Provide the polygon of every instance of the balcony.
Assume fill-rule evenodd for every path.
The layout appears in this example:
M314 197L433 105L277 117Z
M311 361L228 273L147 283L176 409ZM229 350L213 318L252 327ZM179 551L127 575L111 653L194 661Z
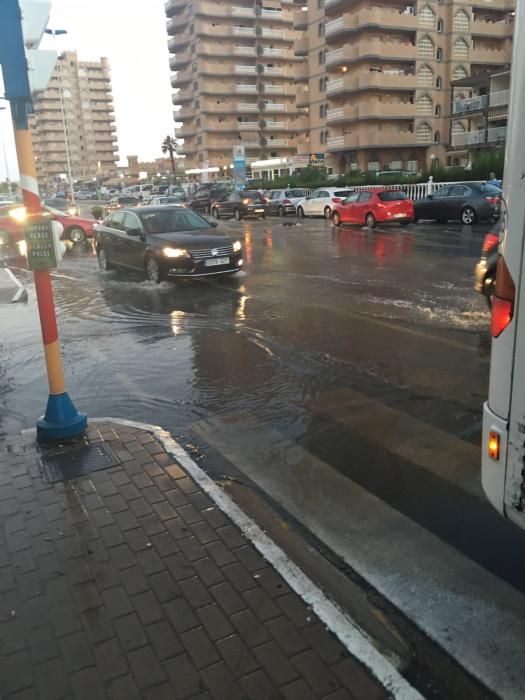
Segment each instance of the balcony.
M236 84L235 87L235 93L252 94L257 94L258 90L257 85L243 84Z
M254 47L242 46L234 46L233 50L233 54L237 56L251 56L255 57L256 55L256 51Z
M406 12L397 12L385 9L370 9L357 12L348 12L336 19L326 23L325 34L328 42L336 38L340 40L345 33L352 32L362 29L368 29L374 27L391 30L415 32L418 27L419 18L414 14Z
M279 103L268 103L264 104L264 111L269 112L286 112L287 108L285 104Z
M377 119L385 120L402 119L410 120L415 118L416 114L415 106L411 103L394 103L382 102L378 100L370 100L356 104L348 104L342 107L335 108L327 110L327 121L329 124L343 122Z
M259 111L259 107L257 103L237 103L237 111L241 113L244 112L257 112Z
M272 76L283 76L284 74L284 69L279 67L272 67L264 66L263 68L263 72L265 75Z
M181 87L190 83L192 79L191 75L184 71L180 71L174 75L171 79L171 86L176 89Z
M178 52L177 54L170 57L170 66L171 70L175 72L182 69L189 64L192 60L192 55L190 51L186 50L187 51Z
M309 48L309 42L307 37L301 37L294 42L294 52L296 56L307 56Z
M253 8L244 7L236 6L232 6L231 11L231 15L234 17L255 17L255 12Z
M346 134L341 136L329 137L327 143L327 150L336 152L342 150L364 148L382 148L413 147L427 147L432 141L417 142L415 133L404 131L396 131L392 129L384 129L380 131L374 129L370 129L350 134Z
M284 53L284 49L269 48L263 47L262 52L262 56L265 57L283 57L285 52Z
M233 26L233 36L251 37L255 37L255 28L249 27Z
M470 98L458 100L454 100L452 104L452 113L453 115L471 112L481 111L487 108L489 101L488 95L482 95Z
M245 122L239 122L237 123L238 127L239 130L244 131L259 131L260 126L258 121L247 121Z
M260 14L261 19L266 19L274 21L286 21L290 19L286 14L286 13L281 10L273 9L266 9L262 8Z
M308 13L307 9L301 9L295 10L293 14L293 30L306 30L308 26Z
M276 30L268 28L262 28L261 32L261 36L264 38L280 40L285 40L286 36L284 31L280 30Z
M514 22L503 21L497 22L481 19L483 18L477 19L475 17L470 26L470 30L473 37L477 36L491 38L512 38L514 29Z
M451 135L451 146L455 147L460 146L476 145L486 143L486 136L485 129L482 130L470 132L459 133Z
M515 11L516 4L514 0L491 0L490 5L484 0L473 0L472 5L473 9L481 9L485 11L490 8L490 10L495 10L511 12Z
M348 75L344 77L329 81L327 85L327 94L331 96L344 94L350 92L372 89L378 89L402 91L412 91L416 89L416 77L411 74L407 75L403 73L393 74L384 72L362 73L358 75Z
M242 75L257 75L257 67L254 65L243 65L239 64L234 66L234 73ZM228 71L228 67L226 67L225 70Z
M490 143L505 141L507 133L507 126L501 127L495 127L487 129L487 142Z
M187 0L168 0L165 4L165 12L168 17L171 17L178 12L179 12L185 8L187 4Z
M190 35L185 32L181 34L171 37L168 42L168 48L171 53L175 54L179 51L185 48L190 42Z
M354 62L368 58L381 58L382 61L390 60L397 61L416 61L416 46L409 42L382 42L375 40L365 41L361 40L354 44L347 44L343 47L338 48L328 52L326 58L326 64L327 68Z
M244 140L242 141L242 145L247 149L259 148L261 145L261 140L259 139L247 139L249 140Z
M510 90L504 90L500 91L492 92L489 95L489 107L500 107L509 105L510 95Z
M506 64L511 62L511 54L510 50L480 47L470 50L469 60L471 64Z
M288 126L288 123L283 121L266 121L264 128L266 130L287 130Z
M267 139L266 145L270 148L275 147L287 147L288 145L288 140L283 138L279 138L275 139L276 138L272 139Z

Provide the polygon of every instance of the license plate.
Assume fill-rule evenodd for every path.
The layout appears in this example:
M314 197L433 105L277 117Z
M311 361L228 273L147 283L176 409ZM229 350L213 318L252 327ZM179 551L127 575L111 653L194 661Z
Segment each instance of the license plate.
M264 209L255 209L254 212L257 213L263 213L264 211Z
M204 261L204 266L208 267L226 265L230 263L230 258L228 257L220 257L222 258L218 258L208 259Z

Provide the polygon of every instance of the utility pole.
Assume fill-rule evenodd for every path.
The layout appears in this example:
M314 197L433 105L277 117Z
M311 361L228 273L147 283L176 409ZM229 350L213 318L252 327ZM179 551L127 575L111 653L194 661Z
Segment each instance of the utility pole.
M18 0L0 0L0 62L4 78L5 96L10 104L23 200L30 223L44 225L48 221L43 215L39 194L31 133L29 129L28 116L31 105L31 96L22 28L22 16ZM61 356L51 278L49 269L33 269L49 386L49 394L45 415L37 421L37 439L42 442L59 441L84 434L87 426L87 418L85 414L78 413L66 390Z

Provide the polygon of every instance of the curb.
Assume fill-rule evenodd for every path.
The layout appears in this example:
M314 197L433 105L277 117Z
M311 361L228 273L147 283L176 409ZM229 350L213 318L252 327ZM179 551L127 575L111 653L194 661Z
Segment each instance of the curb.
M169 432L158 426L139 422L106 417L89 420L91 424L102 422L118 424L146 431L152 433L170 455L176 460L215 503L221 511L229 517L261 554L315 613L324 624L340 641L354 658L361 662L369 671L392 695L395 700L424 700L423 696L403 677L389 659L383 656L364 632L335 604L327 598L323 591L290 560L286 554L193 460L179 443L174 440ZM31 429L22 433L36 432Z
M6 268L2 268L10 280L17 289L13 297L9 303L15 303L27 300L27 291L25 287L17 278L12 272L9 268L5 267Z

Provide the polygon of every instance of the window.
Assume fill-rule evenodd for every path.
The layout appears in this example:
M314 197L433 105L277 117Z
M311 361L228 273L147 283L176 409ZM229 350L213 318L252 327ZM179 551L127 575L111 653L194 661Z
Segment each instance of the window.
M125 212L121 211L117 211L109 218L108 226L114 229L119 230L124 230L123 225L124 220Z
M424 6L426 7L422 8L419 14L419 26L422 28L433 29L435 25L435 15L433 11L429 6Z
M434 142L435 144L439 144L440 142L440 132L438 131L436 131L434 135Z
M431 38L427 34L420 39L418 46L418 53L419 57L426 58L433 58L434 54L434 43Z
M321 37L324 35L324 22L320 22L318 26L318 36Z
M324 50L320 50L318 56L318 61L320 65L324 63L325 59L325 52Z
M322 131L320 133L320 143L323 144L325 143L325 133L326 132Z
M417 127L416 132L416 143L430 143L432 140L432 130L429 124L424 122Z
M399 191L387 191L378 193L378 196L381 201L400 201L407 199L406 193Z
M319 80L319 90L320 92L324 92L326 90L327 78L323 77L322 76Z
M443 20L441 19L439 19L437 23L437 32L442 33L443 31Z
M438 47L436 53L436 59L439 63L440 62L443 60L443 52L442 48Z
M453 21L453 28L454 32L465 33L469 32L469 28L470 22L468 14L464 10L460 9L456 14Z
M436 117L440 117L441 115L441 104L440 106L439 104L435 106L434 114Z
M368 192L361 192L359 196L359 202L366 202L371 200L372 198L372 193Z
M468 58L469 53L469 49L467 44L464 39L457 39L453 46L452 55L454 59L461 59Z
M442 87L442 79L439 75L436 79L436 89L441 89Z
M453 80L458 80L464 78L468 76L468 73L466 69L462 66L458 66L454 69L453 74Z
M319 114L320 118L326 117L325 116L326 110L324 104L321 104L319 107Z
M432 100L429 95L425 94L420 96L417 100L416 109L417 114L427 115L431 115L433 112L433 104Z
M354 192L348 196L343 202L345 204L349 204L357 202L359 198L360 193L358 192Z
M446 186L437 190L433 195L434 199L439 199L444 198L450 196L451 186Z
M419 69L418 74L418 85L421 87L432 87L434 84L434 73L431 67L425 64Z
M124 217L124 221L123 226L124 230L135 229L143 230L139 219L136 214L130 212L126 212Z

